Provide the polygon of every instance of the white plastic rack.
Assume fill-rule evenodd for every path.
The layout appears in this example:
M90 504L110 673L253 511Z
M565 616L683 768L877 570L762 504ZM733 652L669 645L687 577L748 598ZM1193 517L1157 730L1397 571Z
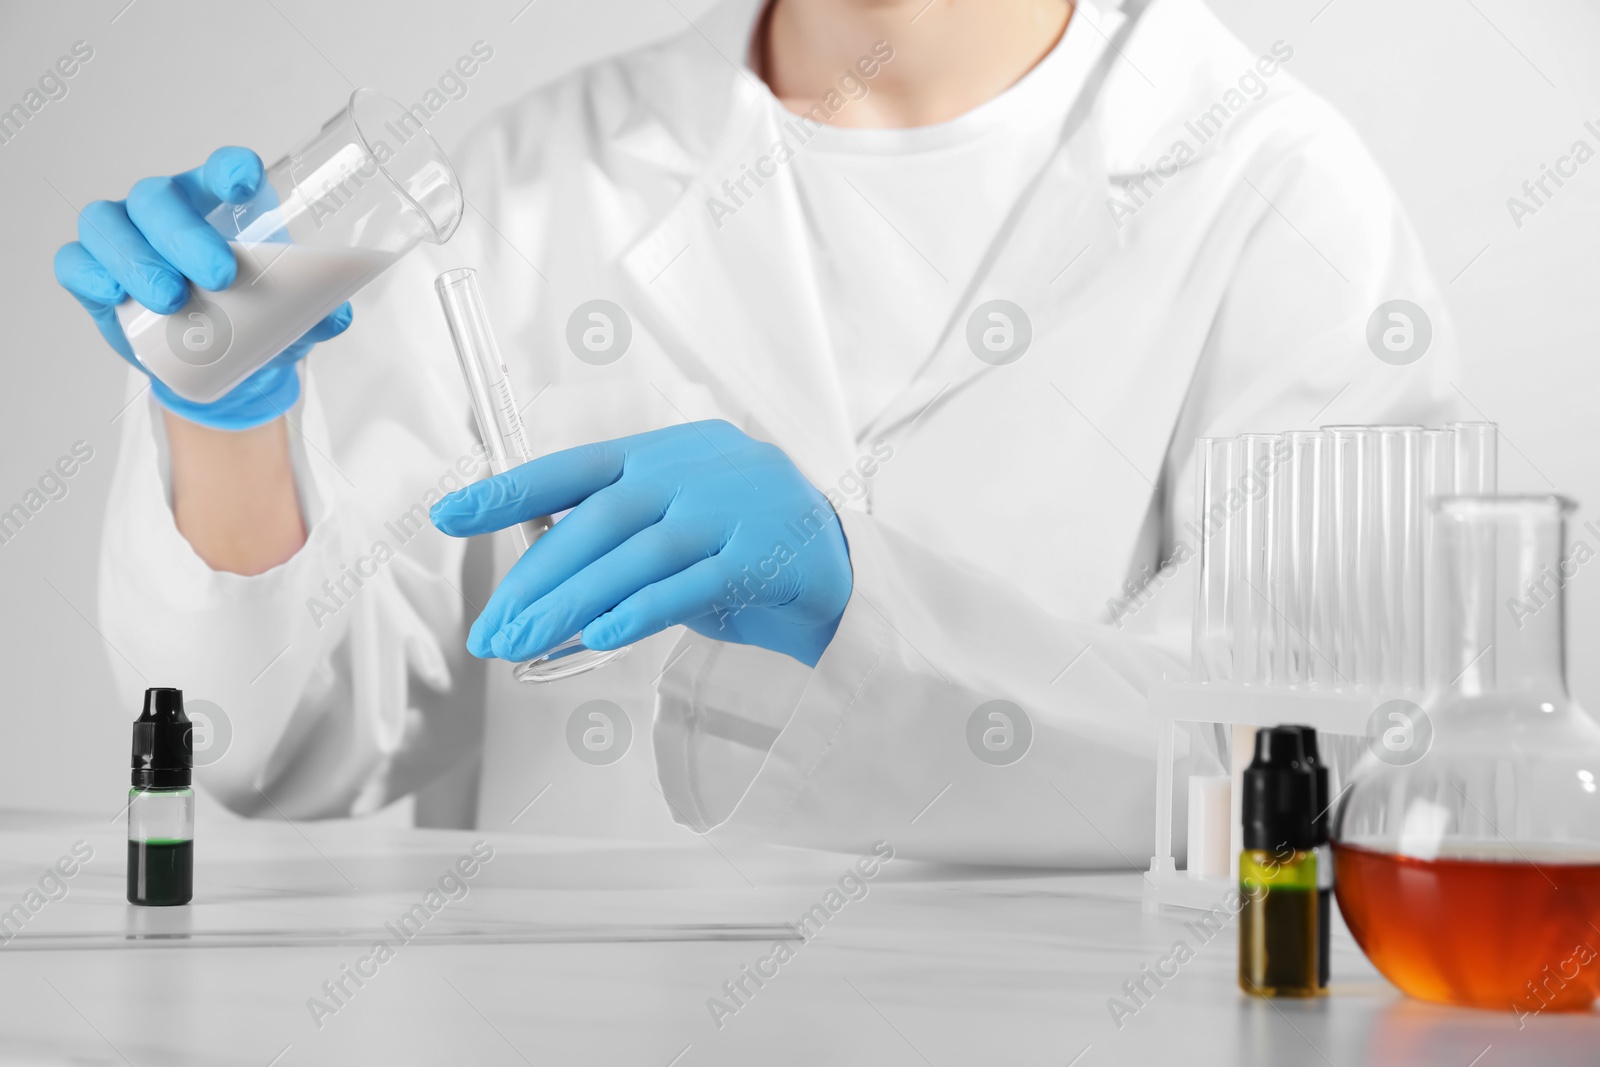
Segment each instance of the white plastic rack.
M1188 871L1177 869L1173 851L1175 753L1174 740L1178 722L1189 722L1261 727L1291 724L1311 726L1320 734L1363 735L1373 711L1389 700L1404 699L1420 704L1421 695L1413 691L1375 692L1369 689L1338 689L1162 681L1151 687L1149 710L1158 723L1154 849L1143 892L1146 909L1165 906L1210 910L1216 907L1229 890L1236 887L1236 880L1191 878Z

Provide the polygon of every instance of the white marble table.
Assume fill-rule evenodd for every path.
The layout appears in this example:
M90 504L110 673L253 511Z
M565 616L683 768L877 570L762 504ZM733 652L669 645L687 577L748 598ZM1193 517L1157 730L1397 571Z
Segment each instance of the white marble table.
M718 850L698 838L667 846L494 835L492 860L430 902L426 895L482 835L382 828L355 823L215 823L197 844L197 902L182 909L134 909L124 902L125 845L121 825L16 814L0 818L0 923L13 905L37 904L0 948L0 1063L176 1065L427 1064L828 1065L1395 1064L1487 1067L1600 1063L1600 1020L1595 1015L1533 1018L1520 1032L1512 1016L1437 1008L1406 1000L1380 979L1340 930L1331 996L1309 1003L1253 1001L1235 991L1235 928L1201 945L1183 912L1143 913L1136 874L1051 875L929 868L900 859L882 865L807 944L785 929L837 885L853 858L775 849ZM1198 950L1118 1028L1107 1003L1183 938ZM760 966L774 973L717 1026L706 1002L758 964L781 936L791 938L792 957ZM44 876L80 840L95 852L69 879ZM441 907L407 925L408 942L388 930L416 903ZM381 962L371 951L379 937L399 946ZM322 986L342 979L346 993L333 1000ZM358 987L346 968L368 972Z

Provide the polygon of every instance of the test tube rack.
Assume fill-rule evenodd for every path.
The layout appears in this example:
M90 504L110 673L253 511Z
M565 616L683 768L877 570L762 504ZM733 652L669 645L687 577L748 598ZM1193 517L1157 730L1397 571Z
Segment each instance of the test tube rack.
M1456 422L1435 430L1412 424L1332 425L1310 430L1199 438L1196 442L1196 517L1188 528L1200 534L1189 678L1154 682L1147 703L1157 729L1154 849L1143 893L1147 904L1213 909L1235 884L1219 859L1214 788L1196 790L1206 805L1195 825L1205 847L1189 849L1192 870L1178 871L1172 849L1177 724L1224 725L1231 736L1222 759L1230 779L1229 858L1237 857L1242 839L1238 816L1242 728L1304 724L1322 736L1362 736L1375 710L1394 698L1421 704L1437 651L1425 639L1432 581L1428 562L1432 520L1424 504L1437 496L1494 494L1497 486L1498 431L1494 424ZM1337 776L1340 770L1325 744L1321 755ZM1190 877L1223 869L1221 878Z
M1148 699L1149 712L1157 724L1154 848L1150 867L1144 878L1143 901L1147 911L1162 906L1211 910L1218 907L1229 890L1236 888L1236 878L1201 879L1177 868L1172 846L1174 821L1175 737L1179 722L1261 727L1291 724L1311 726L1320 734L1363 735L1373 710L1389 699L1406 699L1420 704L1422 695L1414 691L1377 692L1363 688L1348 689L1235 684L1216 682L1160 681L1153 684Z

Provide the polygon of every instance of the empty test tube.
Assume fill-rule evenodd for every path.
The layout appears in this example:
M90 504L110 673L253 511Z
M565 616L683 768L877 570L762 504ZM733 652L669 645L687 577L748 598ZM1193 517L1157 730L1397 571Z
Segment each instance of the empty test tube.
M1335 684L1340 687L1360 687L1372 683L1375 547L1372 505L1375 498L1375 436L1369 426L1338 425L1322 427L1328 435L1330 481L1330 550L1333 598L1336 606L1337 624L1331 651Z
M1276 605L1273 598L1278 566L1274 537L1276 496L1285 443L1282 434L1245 434L1240 436L1240 487L1244 495L1243 505L1234 521L1238 524L1233 602L1234 681L1246 684L1270 684L1276 680Z
M1329 463L1328 434L1316 431L1301 431L1284 434L1288 455L1279 477L1277 532L1278 549L1276 643L1280 659L1279 679L1289 685L1332 685L1329 651L1333 628L1329 550Z
M1232 680L1233 642L1232 584L1235 555L1233 543L1237 527L1227 494L1238 491L1240 443L1234 438L1199 438L1196 444L1197 488L1197 529L1198 547L1196 605L1192 635L1191 679L1198 682L1224 682Z
M1456 422L1447 424L1446 428L1451 432L1454 444L1453 461L1454 495L1492 495L1498 491L1497 469L1498 447L1498 424L1487 422Z
M1421 476L1422 426L1373 426L1376 437L1376 498L1374 510L1377 537L1375 605L1375 684L1388 691L1420 688L1423 662L1422 613L1423 609Z
M1454 493L1454 435L1449 429L1426 429L1421 437L1420 487L1422 526L1424 663L1421 682L1424 688L1432 689L1443 667L1440 657L1440 644L1434 633L1443 624L1434 611L1435 591L1440 577L1438 573L1434 500Z
M1420 494L1422 503L1424 552L1428 551L1432 543L1431 537L1433 512L1431 502L1433 498L1454 494L1454 435L1449 429L1424 429L1420 441Z

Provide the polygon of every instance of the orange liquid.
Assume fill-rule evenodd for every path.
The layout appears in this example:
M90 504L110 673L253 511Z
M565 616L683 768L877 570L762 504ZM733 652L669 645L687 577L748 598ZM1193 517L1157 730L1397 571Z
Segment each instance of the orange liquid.
M1335 845L1336 895L1347 926L1373 965L1405 993L1434 1002L1522 1013L1587 1010L1600 993L1600 864L1526 862L1444 858L1421 860L1350 846Z

